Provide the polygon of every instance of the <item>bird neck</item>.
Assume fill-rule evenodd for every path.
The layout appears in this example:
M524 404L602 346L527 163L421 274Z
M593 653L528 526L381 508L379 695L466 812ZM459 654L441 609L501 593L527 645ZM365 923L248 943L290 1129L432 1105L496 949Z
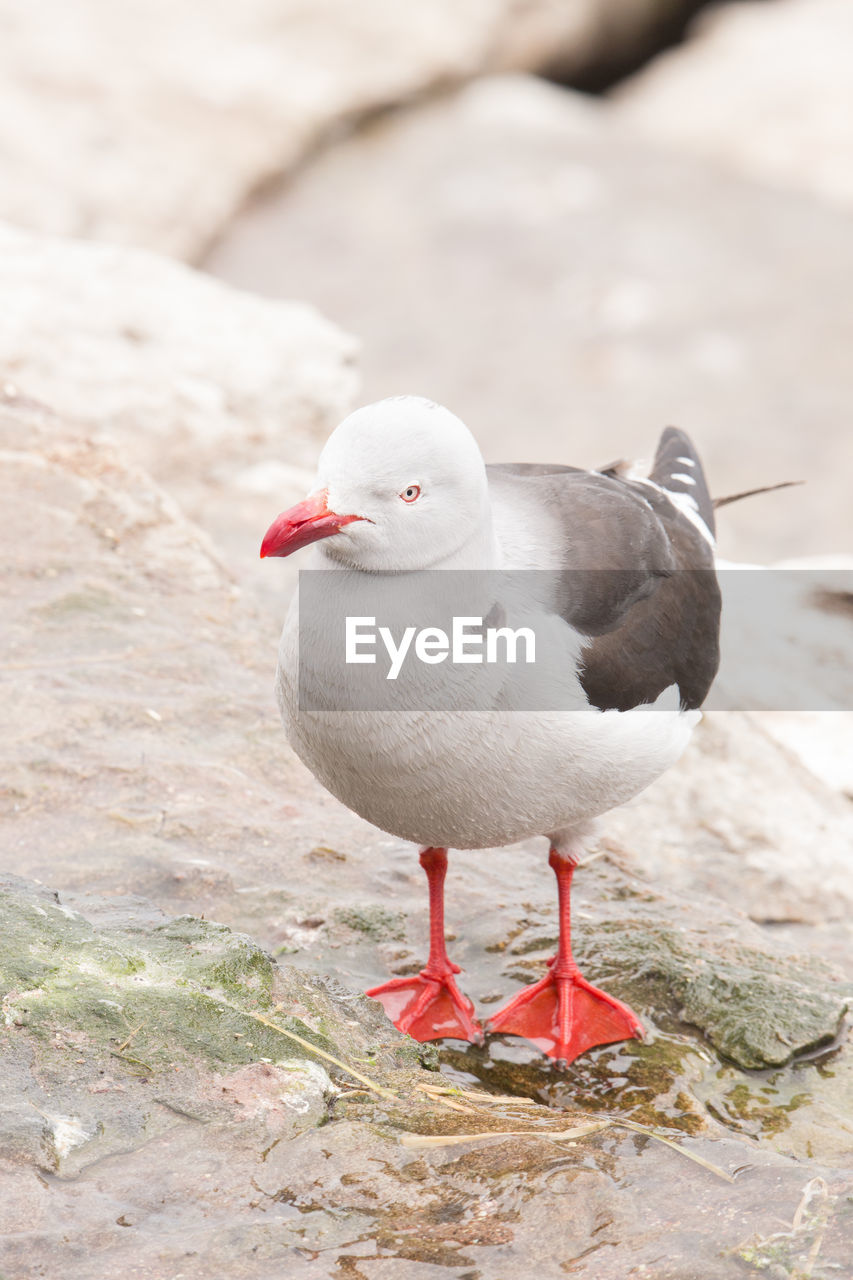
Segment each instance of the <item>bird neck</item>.
M473 528L467 540L447 555L429 565L428 569L477 570L496 568L499 562L498 545L494 529L490 505L486 499L481 515L481 518Z

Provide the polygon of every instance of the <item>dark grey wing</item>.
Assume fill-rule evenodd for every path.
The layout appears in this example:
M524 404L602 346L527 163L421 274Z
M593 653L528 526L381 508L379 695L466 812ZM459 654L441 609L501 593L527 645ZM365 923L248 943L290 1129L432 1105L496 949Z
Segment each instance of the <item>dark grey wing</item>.
M710 541L668 495L665 486L682 485L669 491L691 496L702 519L708 516L713 530L713 510L698 455L685 433L670 428L662 435L648 485L615 472L606 474L554 467L503 467L494 478L499 486L514 485L519 509L535 504L552 510L563 538L561 556L567 568L555 576L553 608L587 638L581 682L591 704L599 708L624 710L652 701L675 683L685 709L700 706L718 669L720 598ZM694 478L692 484L677 476Z
M584 650L584 667L579 678L590 703L598 708L624 710L653 701L673 684L678 686L680 703L683 708L697 708L703 703L719 666L720 591L713 568L684 568L661 581L653 597L636 602L623 621L610 632L593 638Z

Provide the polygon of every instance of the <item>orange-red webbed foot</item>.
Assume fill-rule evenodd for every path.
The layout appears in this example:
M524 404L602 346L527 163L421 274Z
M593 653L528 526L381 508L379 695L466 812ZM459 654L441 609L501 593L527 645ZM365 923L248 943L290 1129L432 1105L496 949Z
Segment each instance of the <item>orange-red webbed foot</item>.
M540 981L522 990L489 1020L488 1030L521 1036L529 1040L551 1058L569 1063L590 1048L630 1038L643 1038L642 1024L630 1008L586 981L576 969L573 973L558 973L556 962Z
M365 994L380 1001L388 1016L397 1028L421 1042L443 1038L456 1038L482 1044L483 1032L475 1017L473 1003L459 991L454 976L461 969L447 957L444 938L444 884L447 867L447 852L445 848L431 847L420 851L420 862L428 878L430 913L430 953L426 966L416 975L397 978L369 989Z
M416 975L397 978L368 990L367 995L380 1001L388 1016L397 1028L421 1042L443 1038L456 1038L482 1044L483 1036L481 1027L475 1017L473 1004L458 988L453 975L460 971L458 966L449 963L446 972L430 972L428 967Z
M559 944L557 953L549 962L548 972L541 980L522 990L489 1020L488 1027L490 1031L521 1036L529 1040L551 1058L568 1063L590 1048L631 1038L642 1038L644 1034L641 1023L631 1009L583 979L571 951L570 906L571 884L575 863L552 848L548 861L557 876L559 904Z

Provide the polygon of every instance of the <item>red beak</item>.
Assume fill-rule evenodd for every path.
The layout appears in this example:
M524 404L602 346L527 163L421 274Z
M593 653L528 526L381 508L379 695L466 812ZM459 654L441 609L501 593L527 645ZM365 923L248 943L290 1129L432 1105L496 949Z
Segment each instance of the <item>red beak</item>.
M261 558L272 556L284 557L313 542L335 534L345 525L363 518L355 515L339 515L329 509L327 502L328 492L322 490L278 516L266 532L260 551Z

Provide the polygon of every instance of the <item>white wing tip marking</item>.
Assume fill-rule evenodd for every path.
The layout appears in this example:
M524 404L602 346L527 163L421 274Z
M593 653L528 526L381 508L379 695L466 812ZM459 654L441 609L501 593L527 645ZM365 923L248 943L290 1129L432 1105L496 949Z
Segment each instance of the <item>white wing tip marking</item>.
M697 530L706 540L713 549L715 545L715 538L700 514L697 502L692 494L673 491L669 491L650 479L644 479L639 482L656 489L664 495L694 526Z

